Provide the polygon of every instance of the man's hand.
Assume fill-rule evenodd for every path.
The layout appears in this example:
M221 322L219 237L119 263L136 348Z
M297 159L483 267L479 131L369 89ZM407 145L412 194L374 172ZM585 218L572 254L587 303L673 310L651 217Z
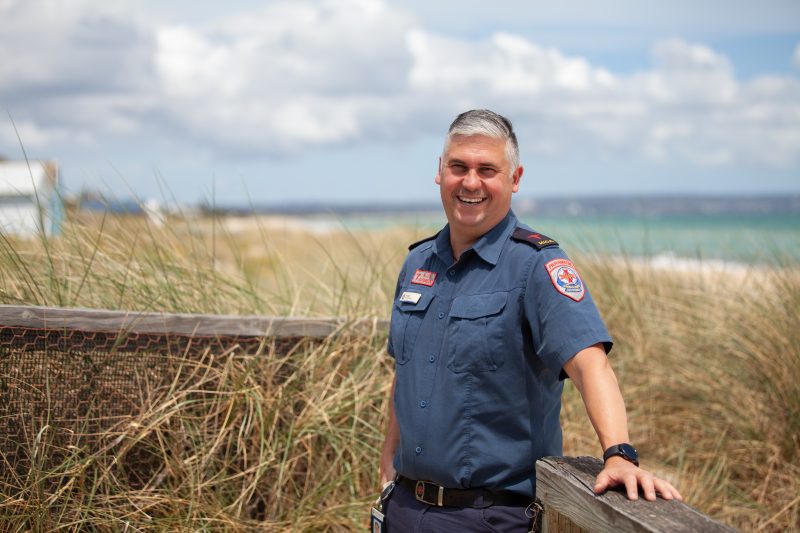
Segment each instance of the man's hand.
M656 493L660 494L663 499L668 500L676 499L682 500L681 493L667 481L656 477L651 473L636 466L623 458L614 456L607 459L604 468L597 477L594 489L595 493L600 494L610 488L617 486L624 486L630 500L638 500L638 488L641 487L646 500L652 501L656 500Z

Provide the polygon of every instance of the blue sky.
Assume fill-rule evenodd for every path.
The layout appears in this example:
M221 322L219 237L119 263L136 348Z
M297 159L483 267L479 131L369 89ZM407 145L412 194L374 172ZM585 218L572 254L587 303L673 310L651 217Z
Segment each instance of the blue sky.
M211 199L228 204L344 203L436 201L434 178L443 135L454 115L468 108L489 107L509 116L518 130L525 173L519 196L688 193L725 194L800 193L800 1L677 1L627 0L551 2L530 1L412 0L229 1L223 4L177 1L0 0L0 155L13 159L22 157L18 134L29 157L58 159L67 189L95 188L120 196L165 197L191 203Z

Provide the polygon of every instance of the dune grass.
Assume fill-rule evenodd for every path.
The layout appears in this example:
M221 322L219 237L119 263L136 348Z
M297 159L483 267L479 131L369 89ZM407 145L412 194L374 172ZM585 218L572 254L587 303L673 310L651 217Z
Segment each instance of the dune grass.
M26 422L28 465L22 470L0 461L0 521L6 530L187 531L201 530L352 531L365 527L368 502L373 499L392 368L385 353L385 336L360 337L346 333L318 343L301 343L287 354L266 343L256 355L233 351L175 358L176 378L144 390L133 411L99 434L61 427L45 413ZM628 406L632 437L647 466L675 482L690 504L726 523L746 531L800 531L800 270L797 265L753 270L733 276L691 275L598 256L575 257L616 341L611 356ZM172 216L163 227L134 217L72 215L59 238L26 240L0 236L0 303L200 313L387 318L405 245L424 235L414 228L352 233L339 229L318 235L274 219L214 220ZM567 384L563 414L567 455L601 453L575 389Z

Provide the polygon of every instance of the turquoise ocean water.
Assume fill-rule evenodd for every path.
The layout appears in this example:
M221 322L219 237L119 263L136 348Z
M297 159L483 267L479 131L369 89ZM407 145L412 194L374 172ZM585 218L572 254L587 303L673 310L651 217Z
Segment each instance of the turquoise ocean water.
M637 257L673 256L686 259L723 261L750 264L766 263L771 264L800 263L800 215L750 215L677 215L648 218L625 217L569 218L546 218L524 217L524 221L548 235L553 235L567 249L573 248L583 252L599 252Z
M664 257L704 261L720 261L745 264L800 264L800 214L727 214L665 215L654 217L643 217L618 215L598 216L540 216L528 214L518 216L524 222L538 231L557 240L568 253L599 253L643 258ZM345 227L352 230L382 229L398 225L403 225L434 233L445 221L443 215L413 215L403 216L395 214L345 217L327 220L333 226Z

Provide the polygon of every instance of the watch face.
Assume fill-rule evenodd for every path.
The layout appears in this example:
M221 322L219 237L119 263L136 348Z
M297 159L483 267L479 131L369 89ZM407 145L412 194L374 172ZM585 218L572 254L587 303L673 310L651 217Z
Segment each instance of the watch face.
M635 448L629 444L625 443L619 446L619 450L627 457L634 460L638 460L638 454Z

